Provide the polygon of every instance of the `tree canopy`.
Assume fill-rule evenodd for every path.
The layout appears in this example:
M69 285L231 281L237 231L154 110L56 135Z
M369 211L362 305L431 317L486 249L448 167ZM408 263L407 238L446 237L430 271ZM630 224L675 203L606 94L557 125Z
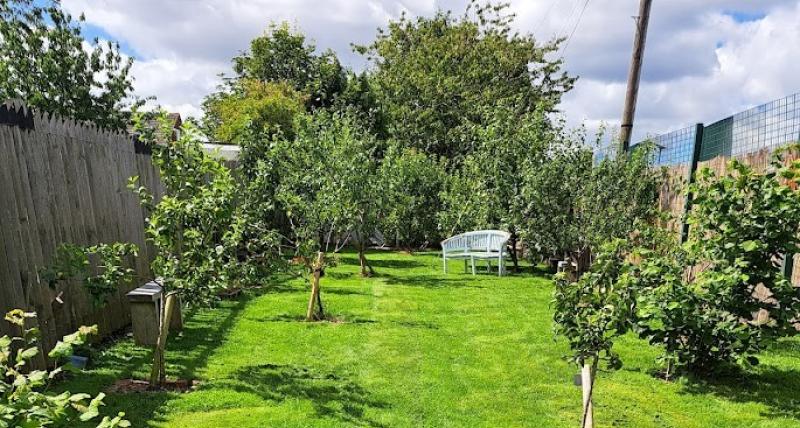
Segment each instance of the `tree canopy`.
M27 0L0 1L0 63L0 99L20 98L33 107L49 112L81 120L87 120L112 129L123 129L127 124L127 115L124 111L131 105L132 78L129 73L134 60L121 54L118 43L109 41L102 43L97 39L87 42L82 35L83 15L76 19L62 10L58 0L41 1Z
M514 105L514 115L519 116L534 111L537 105L557 106L563 93L571 89L575 80L563 71L561 60L550 58L560 45L558 40L540 44L532 35L515 33L511 27L514 17L506 12L507 5L480 5L473 0L464 15L457 17L450 12L439 11L432 17L409 18L404 14L399 21L391 22L386 30L379 30L377 38L372 44L358 48L373 64L377 95L387 120L389 136L410 147L416 147L430 154L449 159L463 157L475 150L477 129L489 122L487 114L495 104Z

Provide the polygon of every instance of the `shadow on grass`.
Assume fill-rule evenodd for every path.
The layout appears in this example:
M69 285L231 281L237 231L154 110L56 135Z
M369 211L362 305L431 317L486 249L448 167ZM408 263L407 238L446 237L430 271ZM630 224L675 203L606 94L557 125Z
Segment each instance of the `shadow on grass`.
M377 323L376 320L345 314L327 314L323 321L319 321L307 322L311 325L318 323L345 324L370 324ZM300 322L307 323L305 315L297 314L290 314L284 313L269 317L264 317L248 318L252 321L259 322L285 322L287 323Z
M415 287L421 287L433 289L456 288L473 288L477 289L486 287L479 285L475 285L474 278L470 274L470 278L456 279L444 278L428 275L397 276L387 274L375 275L385 280L388 285L395 285Z
M417 268L426 266L427 265L417 260L409 259L404 258L400 260L394 259L381 259L369 258L373 254L368 252L366 256L369 263L374 269L379 270L380 268L401 269L406 269ZM353 256L349 255L339 255L338 259L341 264L359 266L360 264L357 256Z
M348 424L359 426L382 427L383 425L366 417L366 410L388 408L388 403L375 399L369 391L345 377L333 372L322 372L311 368L294 365L263 364L243 367L234 373L230 379L220 380L206 386L212 388L225 388L240 392L255 394L265 400L280 402L287 400L300 399L309 400L318 416L332 418Z
M407 328L424 329L439 330L440 326L432 322L426 321L404 321L391 321L391 323L398 326Z
M767 417L779 417L800 419L800 397L798 393L800 389L800 371L792 370L786 370L772 366L761 366L749 371L743 371L716 377L714 379L690 378L685 391L694 394L711 394L730 401L742 403L760 403L768 406L769 410L761 415Z
M370 296L371 294L359 289L345 288L325 287L323 283L322 293L326 294L345 295L357 295Z
M185 320L183 332L179 335L170 334L167 346L166 361L168 377L192 380L196 379L198 370L204 368L215 350L224 344L227 333L235 324L248 301L254 296L250 293L246 293L233 300L222 302L217 308L194 311L184 314ZM56 391L71 390L96 394L105 390L117 380L129 378L147 379L152 363L152 350L136 346L129 339L115 343L110 343L106 348L95 351L93 359L95 363L92 370L81 373L55 386ZM118 412L124 412L134 427L147 426L148 421L162 421L159 410L181 394L168 392L149 392L145 393L110 393L105 400L106 405L102 410L102 415L114 415ZM95 427L97 422L79 424L74 427Z

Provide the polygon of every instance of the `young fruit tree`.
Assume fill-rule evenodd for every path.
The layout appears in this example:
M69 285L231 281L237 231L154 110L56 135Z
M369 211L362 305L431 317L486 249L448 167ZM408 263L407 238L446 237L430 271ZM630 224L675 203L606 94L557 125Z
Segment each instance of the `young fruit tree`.
M492 111L485 114L489 121L486 126L475 132L478 138L474 151L466 156L456 178L449 183L443 198L445 207L440 214L440 222L450 236L456 232L479 229L500 229L510 232L510 253L515 272L519 270L517 247L524 222L526 204L523 192L526 178L536 173L546 160L546 149L560 132L561 124L546 114L549 108L539 107L534 111L527 114L520 114L517 110L517 102L507 106L501 104L492 107Z
M313 116L302 117L295 141L281 141L275 148L276 167L282 175L275 195L290 223L293 235L291 239L297 253L297 260L301 260L312 274L312 289L307 317L310 321L324 318L319 286L319 278L324 270L327 252L337 252L348 242L353 242L358 252L361 274L365 276L373 273L365 254L371 238L377 229L380 205L380 184L375 176L378 164L373 153L375 143L371 136L361 128L352 115L340 112L319 112Z
M152 386L163 385L165 378L164 351L173 313L179 304L200 305L214 301L222 290L250 285L262 280L263 266L274 264L277 254L277 238L271 230L260 228L256 216L244 214L237 199L243 184L235 181L229 169L217 158L205 152L199 142L199 133L192 125L186 125L176 141L166 141L159 136L172 134L162 112L156 115L161 128L146 127L146 121L137 120L140 138L152 148L154 164L158 167L164 188L164 195L157 202L151 190L136 185L137 177L132 177L130 187L138 194L143 205L147 209L146 232L157 253L150 267L165 291L165 300L150 382Z
M537 167L525 169L522 195L525 206L522 218L523 237L528 244L537 248L546 254L568 259L575 267L579 275L588 269L594 257L592 253L604 243L614 239L626 239L635 231L638 222L653 222L659 214L659 208L656 202L663 172L651 166L653 147L649 144L642 145L632 152L594 162L591 150L581 143L581 138L562 135L552 139L545 151L546 157Z
M622 362L613 348L615 338L624 334L631 329L631 313L634 308L634 296L630 287L621 278L627 275L626 271L630 267L624 262L628 250L626 240L613 240L600 247L591 269L573 283L566 271L556 275L556 287L553 301L555 312L554 317L556 334L566 338L572 351L570 358L581 370L581 384L583 392L583 406L581 428L590 428L594 426L592 405L596 375L600 363L605 362L606 367L613 370L620 369Z

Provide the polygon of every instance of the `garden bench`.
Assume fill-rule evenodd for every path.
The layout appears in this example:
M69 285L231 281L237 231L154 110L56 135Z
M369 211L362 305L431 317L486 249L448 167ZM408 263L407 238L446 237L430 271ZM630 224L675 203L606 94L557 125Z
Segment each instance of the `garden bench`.
M441 243L444 268L444 273L447 273L447 259L464 259L465 263L465 271L467 260L470 261L473 275L475 275L475 260L487 260L487 269L491 270L491 261L496 259L498 263L498 275L502 276L504 272L504 259L507 253L506 248L507 243L510 237L509 233L497 230L484 230L463 233L447 239Z

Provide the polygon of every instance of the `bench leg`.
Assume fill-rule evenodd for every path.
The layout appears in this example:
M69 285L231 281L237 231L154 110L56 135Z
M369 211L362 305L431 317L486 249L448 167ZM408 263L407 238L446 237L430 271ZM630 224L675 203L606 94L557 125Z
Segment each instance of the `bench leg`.
M447 261L446 256L443 255L443 264L444 274L447 274Z
M471 264L472 272L473 276L476 275L476 270L475 261L474 257L471 257Z
M464 273L467 273L468 269L468 263L467 259L464 259Z
M502 277L505 269L504 264L504 260L501 258L499 258L498 261L498 276Z
M487 259L487 273L490 273L491 271L491 259Z

